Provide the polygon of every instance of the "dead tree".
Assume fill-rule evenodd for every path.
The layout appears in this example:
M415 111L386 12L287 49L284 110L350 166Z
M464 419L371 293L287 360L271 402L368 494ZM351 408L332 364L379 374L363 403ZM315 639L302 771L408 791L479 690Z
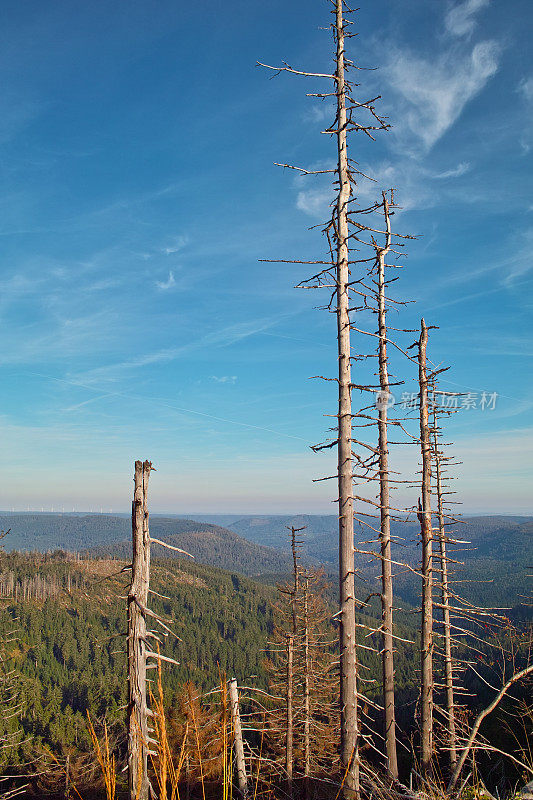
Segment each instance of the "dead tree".
M293 561L293 587L290 593L291 599L292 621L292 630L293 636L296 636L298 631L298 606L300 591L300 582L301 572L299 551L303 542L296 538L296 534L305 530L306 526L298 528L286 526L291 530L291 549ZM283 592L288 591L281 587L277 587Z
M291 527L291 547L293 559L293 587L291 592L292 632L287 638L287 670L286 693L287 716L286 723L286 770L289 796L292 797L293 782L294 740L293 707L294 683L294 655L295 641L298 634L298 607L300 588L300 578L299 549L302 543L295 538L297 533L305 530L305 526L300 528Z
M282 773L287 783L288 794L292 794L295 781L303 780L304 793L309 793L311 776L316 777L320 774L330 775L336 752L334 732L338 724L337 704L334 699L338 691L338 682L335 674L338 663L333 647L335 640L331 622L331 611L325 599L326 587L322 571L304 569L300 564L299 551L302 541L295 539L299 529L291 527L291 543L293 558L293 579L277 587L282 600L275 606L276 618L275 641L271 643L273 660L269 663L270 683L268 698L284 699L283 708L268 709L267 748L277 754L278 773ZM284 742L283 754L279 745Z
M294 685L294 636L289 633L287 637L286 684L286 735L285 758L285 768L287 779L288 796L292 798L293 782L293 753L294 749L293 745L294 727L293 723L294 713L293 705Z
M352 191L347 148L347 88L345 80L345 31L342 0L336 0L335 34L337 43L336 68L338 183L336 230L337 249L336 272L338 367L338 469L340 628L340 695L341 717L341 751L342 763L346 770L346 798L359 797L359 735L355 600L354 518L352 476L352 426L351 381L350 315L349 283L350 279L348 205Z
M421 744L420 766L423 777L427 778L431 775L433 748L433 571L431 497L431 450L429 416L429 400L426 356L428 339L428 328L422 318L421 323L421 331L418 348L419 383L420 438L422 461L422 483L418 514L421 531L422 557L422 608L421 612L420 677L420 722Z
M464 747L458 760L448 786L448 792L454 791L467 758L472 749L482 723L485 718L495 710L512 686L519 681L525 678L533 673L533 664L529 664L524 668L516 672L506 681L488 706L481 711L476 718Z
M229 681L229 694L231 709L231 716L232 722L235 753L235 760L237 775L237 784L242 797L246 800L248 793L248 788L246 768L239 704L239 698L236 678L234 678Z
M127 641L128 669L128 771L130 800L148 800L149 787L148 772L149 737L148 726L148 719L151 713L148 707L146 675L147 643L146 613L149 587L150 557L149 519L147 501L149 475L152 468L151 462L135 461L134 496L132 506L132 543L133 547L132 578L128 599L128 637Z
M461 678L469 672L486 683L476 668L478 661L484 662L494 649L491 639L498 631L517 633L499 609L481 607L462 596L456 586L463 582L454 578L455 567L465 565L455 556L471 543L457 536L453 530L461 521L456 518L451 507L458 502L449 498L457 493L451 490L449 468L456 463L445 450L449 443L443 443L441 420L459 411L458 400L462 394L439 389L436 377L449 368L436 368L426 354L428 329L422 320L422 333L418 343L419 367L423 489L427 487L428 464L425 455L429 438L431 454L429 493L436 499L436 523L431 525L430 535L438 544L438 550L427 552L425 542L429 538L424 531L423 505L419 507L423 547L422 568L423 594L431 597L433 612L424 614L427 604L422 602L422 638L429 628L430 647L421 646L421 667L429 649L432 657L429 669L429 684L421 674L421 717L422 749L424 745L424 710L422 703L424 686L430 686L431 719L431 756L437 754L447 761L450 786L455 786L465 761L474 745L482 719L495 708L515 680L505 681L510 669L517 680L529 673L517 668L513 647L510 656L496 638L496 650L502 661L502 693L496 696L497 702L481 713L471 731L466 725L465 700L470 694ZM492 746L486 741L481 747L492 750ZM431 778L431 763L425 777ZM427 402L427 419L422 405ZM432 520L431 509L427 519ZM477 582L468 579L468 585ZM501 754L513 757L496 749Z
M454 772L457 760L456 711L454 676L454 661L452 653L452 630L450 604L449 568L447 549L447 537L445 517L443 478L442 472L444 457L439 440L438 405L435 393L435 385L433 380L432 394L432 410L433 420L432 441L435 483L435 493L437 501L437 507L438 529L437 536L439 547L440 575L440 588L442 619L442 640L444 660L445 714L445 722L447 734L446 741L448 752L450 774Z
M341 756L344 774L343 795L347 798L359 797L359 761L358 668L356 642L356 623L354 525L352 406L351 394L352 390L350 334L351 319L350 296L351 277L350 268L350 249L351 223L349 209L356 187L356 176L361 174L348 156L347 133L354 131L367 134L372 139L375 131L389 127L375 109L376 97L361 102L353 98L354 84L346 77L355 64L346 56L345 41L352 35L347 28L353 23L345 18L351 11L342 0L332 0L334 21L331 27L336 41L335 70L333 74L296 70L287 65L268 68L310 77L330 79L333 83L333 91L312 95L321 98L334 96L336 101L335 121L324 132L335 137L337 145L337 167L333 170L318 170L336 174L337 194L333 216L324 229L330 248L330 261L304 262L329 265L311 279L299 285L309 288L313 285L333 287L332 301L337 319L338 375L335 379L338 385L337 434L335 441L323 446L337 447L337 471L339 522L339 592L340 596L339 625L340 665ZM318 172L284 164L305 174ZM356 118L366 113L370 118L361 122Z
M15 781L17 785L6 788L5 784L10 785L13 779L9 775L9 770L4 771L5 766L4 759L8 758L10 751L16 748L21 742L22 730L18 725L14 730L10 730L10 722L14 719L19 719L22 714L26 702L23 681L13 665L14 656L12 651L20 646L18 628L5 631L0 646L0 768L2 772L0 779L0 800L8 800L26 794L27 783L20 785L19 781ZM0 532L0 542L8 535L10 530ZM3 545L0 543L0 552L3 552Z
M303 737L304 741L303 754L304 788L306 798L309 792L309 783L311 759L310 737L311 723L311 705L310 700L311 678L310 637L309 598L309 578L306 574L304 581L303 590L303 690L304 697L303 712L304 719L303 722Z
M385 220L386 236L385 246L377 251L378 283L378 309L379 373L381 400L378 410L380 494L380 530L382 590L381 596L382 612L382 663L383 685L384 729L388 770L393 778L398 779L398 770L396 744L394 662L392 556L391 549L389 468L388 454L388 400L390 393L390 383L388 370L385 280L385 260L392 243L389 204L385 193L383 193L383 211Z
M150 538L147 496L149 476L153 467L150 461L135 461L134 494L132 505L132 578L127 600L128 604L127 642L128 688L127 723L128 745L127 755L129 800L148 800L149 791L153 793L148 776L148 756L157 756L157 752L150 747L158 744L151 736L155 728L149 723L153 713L148 706L146 670L157 668L161 661L178 664L175 660L152 649L147 642L152 639L158 644L162 642L156 631L147 629L147 616L158 626L164 637L173 633L168 626L173 620L165 620L148 608L148 601L150 578L150 541L193 558L184 551L159 540ZM154 661L148 662L149 657Z
M363 431L353 440L358 449L353 452L354 463L353 480L361 487L378 485L377 494L371 497L360 494L356 498L362 505L371 509L355 517L362 531L371 531L371 537L378 533L378 543L372 540L358 543L356 553L369 556L380 562L381 600L381 623L379 627L358 623L357 627L363 630L365 636L376 634L381 638L381 656L383 687L383 726L387 769L393 780L398 778L395 709L393 603L393 564L404 566L392 556L391 537L391 520L398 511L402 516L410 509L393 507L391 503L391 492L398 484L410 482L399 478L397 473L392 472L389 465L389 426L393 426L406 440L395 444L414 444L419 440L405 429L403 418L389 417L389 404L392 398L391 389L404 381L391 381L388 350L390 345L411 361L412 357L390 337L387 325L387 312L390 307L404 306L406 302L391 298L387 289L398 277L387 277L391 269L402 269L402 264L386 264L388 254L398 255L404 245L402 240L415 238L392 232L391 217L395 210L394 191L382 192L381 200L363 210L364 218L353 218L353 210L349 217L355 230L351 234L352 245L363 251L362 257L354 262L360 264L364 272L362 278L351 280L352 310L370 312L376 316L376 330L366 330L352 323L351 329L377 342L375 352L361 352L352 357L360 360L377 359L377 385L353 385L366 399L369 393L374 401L370 406L365 398L363 407L353 413L353 427ZM368 432L377 427L377 446L368 442ZM369 516L379 518L378 528L369 522ZM374 259L364 257L372 249L375 255ZM368 551L363 545L380 545Z

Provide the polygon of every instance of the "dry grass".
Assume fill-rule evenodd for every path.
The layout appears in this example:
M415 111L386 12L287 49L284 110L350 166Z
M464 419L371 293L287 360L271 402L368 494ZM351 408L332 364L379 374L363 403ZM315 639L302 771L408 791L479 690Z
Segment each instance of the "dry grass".
M94 749L95 754L102 773L107 800L115 800L116 792L116 769L115 756L111 753L110 749L107 725L104 721L104 736L102 745L97 735L89 713L87 715L87 723Z

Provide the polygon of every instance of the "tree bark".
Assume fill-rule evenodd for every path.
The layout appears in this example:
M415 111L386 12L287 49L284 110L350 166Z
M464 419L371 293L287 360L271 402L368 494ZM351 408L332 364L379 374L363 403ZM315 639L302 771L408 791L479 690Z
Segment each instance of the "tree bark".
M378 252L378 314L380 400L378 410L380 483L380 536L382 575L382 674L383 678L384 730L388 771L393 778L398 779L396 737L393 623L393 592L391 550L389 466L388 461L388 400L390 393L390 386L388 370L385 284L385 259L391 245L390 219L387 198L383 193L383 206L387 233L386 246Z
M147 771L148 763L148 714L146 680L146 622L144 610L147 606L149 585L150 555L149 521L147 503L148 481L152 462L135 461L134 496L132 506L132 536L133 554L131 587L128 596L128 638L127 643L128 665L128 766L129 800L148 800L149 784Z
M422 497L418 515L421 527L422 559L422 598L421 621L421 648L420 652L421 670L421 697L420 701L421 727L421 773L423 777L431 776L433 747L433 613L432 540L431 501L431 455L429 421L428 386L426 363L426 356L428 333L424 320L422 319L418 353L420 400L420 437L422 460Z
M229 692L235 751L235 759L237 775L237 784L242 797L247 798L248 794L248 790L246 768L244 752L242 730L240 716L237 682L235 678L229 680Z
M345 71L345 38L342 0L336 0L336 76L338 171L339 188L336 213L337 229L337 250L336 283L338 350L338 462L340 631L340 698L341 720L341 759L345 774L342 794L346 800L359 797L357 661L355 629L354 542L352 452L352 427L349 292L348 205L351 188L347 149L347 125Z

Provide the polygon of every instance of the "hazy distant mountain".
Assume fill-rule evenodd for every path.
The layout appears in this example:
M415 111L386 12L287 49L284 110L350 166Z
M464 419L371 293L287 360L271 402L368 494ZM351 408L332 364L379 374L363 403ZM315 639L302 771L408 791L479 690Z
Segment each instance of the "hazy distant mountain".
M301 537L305 540L304 552L312 558L329 563L336 563L338 543L338 519L336 515L302 515L292 516L245 516L233 522L225 522L228 527L247 539L280 549L287 549L290 535L287 527L307 527ZM524 547L528 543L530 557L533 557L532 547L533 541L532 531L533 517L521 516L481 516L467 517L456 526L457 538L468 540L477 547L479 553L492 554L501 557L515 558L515 547ZM418 521L412 519L408 521L392 523L394 535L401 536L411 556L415 554L413 550L419 530ZM364 525L360 528L364 539L368 539L372 531ZM376 520L368 516L367 522L377 528Z
M472 543L456 547L457 553L454 557L464 562L464 567L457 566L454 579L464 581L458 588L466 596L474 598L483 604L516 605L518 597L532 594L531 577L533 561L533 517L513 516L466 517L454 527L454 537ZM229 526L244 538L284 550L288 548L290 534L286 527L307 527L301 536L304 540L302 552L305 557L323 564L330 569L336 569L338 544L338 521L335 515L299 515L295 516L245 516ZM420 552L417 543L419 525L416 519L392 524L392 533L396 540L392 558L414 565L419 562ZM397 578L397 590L408 602L416 604L419 587L413 575L403 574ZM358 556L358 569L367 579L377 574L380 565L366 557ZM364 524L356 527L356 540L363 542L372 538L373 531ZM368 517L366 521L376 528L376 519Z
M95 514L91 515L51 514L13 514L0 517L0 530L11 530L3 543L5 550L34 551L44 552L57 549L72 551L90 550L99 555L126 556L131 550L131 521L126 517ZM236 533L216 525L176 518L152 516L150 520L150 529L153 536L191 553L198 562L251 575L262 573L278 573L287 571L290 563L286 555L274 549L245 540ZM154 544L154 555L179 556Z
M44 552L55 549L74 551L101 544L121 540L131 534L131 521L125 516L96 514L25 513L0 515L0 529L4 531L10 529L10 533L2 543L6 551L15 550L22 550Z
M150 527L153 536L190 552L198 562L250 575L286 573L290 568L289 549L290 533L287 526L305 527L302 559L315 564L323 564L332 575L336 572L338 542L337 519L336 515L246 516L236 519L234 514L230 529L207 522L168 517L151 516ZM485 605L515 606L525 595L531 595L531 568L533 564L533 517L485 516L467 518L456 527L456 537L470 542L455 557L465 562L464 568L459 566L453 579L463 581L457 586L463 594ZM92 550L95 554L125 556L130 549L131 523L127 516L92 514L7 514L0 516L0 530L11 528L11 534L4 541L5 550ZM416 565L420 556L417 540L419 530L418 521L394 522L391 530L396 539L394 559ZM415 606L418 601L419 584L415 576L399 569L395 587L399 597ZM360 554L357 559L358 572L367 582L378 576L379 563ZM371 538L372 531L364 525L357 529L357 541L362 542ZM154 555L171 554L154 545ZM376 519L368 517L369 524L375 526ZM232 520L231 515L223 515L224 519Z

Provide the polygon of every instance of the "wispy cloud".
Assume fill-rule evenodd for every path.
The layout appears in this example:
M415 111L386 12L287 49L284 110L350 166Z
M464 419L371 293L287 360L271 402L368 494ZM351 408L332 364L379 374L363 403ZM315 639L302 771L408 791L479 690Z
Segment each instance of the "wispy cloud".
M72 405L64 408L62 410L63 413L68 413L79 410L87 406L95 403L101 400L109 398L114 396L113 393L105 393L97 396Z
M172 242L166 245L161 248L161 252L167 255L171 255L176 253L182 250L189 242L189 237L185 235L181 235L176 237Z
M4 143L10 140L34 121L42 112L46 106L44 102L22 97L19 92L5 94L0 106L0 143Z
M471 35L476 25L475 14L480 10L488 5L491 0L464 0L464 2L456 4L449 9L445 17L445 26L448 33L459 37Z
M198 339L173 347L164 348L116 363L108 364L83 373L68 376L71 381L88 385L104 382L114 384L130 372L145 367L172 362L180 358L201 350L230 346L271 327L287 316L283 314L278 316L241 322L212 331Z
M521 283L526 283L533 270L533 258L531 254L533 247L533 228L528 227L518 234L513 235L507 243L507 253L496 258L484 261L480 267L475 268L462 266L459 270L449 273L435 281L432 288L439 299L443 294L447 294L452 287L462 287L467 284L475 283L483 288L471 293L466 293L462 288L458 296L450 297L427 306L428 310L440 309L474 300L493 294L500 294L505 290L516 290Z
M170 289L176 285L174 274L172 271L169 271L168 279L165 281L156 281L156 285L159 290L166 291Z
M226 375L220 376L212 375L210 379L217 383L226 384L235 384L237 380L237 375Z
M304 114L304 120L315 123L322 123L326 121L330 122L334 120L336 111L335 104L331 102L324 101L320 101L313 97L313 105L306 110Z
M435 173L431 176L436 179L444 179L455 178L460 177L465 174L470 170L470 164L467 162L461 162L454 168L439 173Z
M391 50L384 74L397 97L398 105L394 115L403 122L393 130L401 148L413 154L417 151L415 143L422 146L422 152L427 153L458 119L464 108L484 87L499 68L500 45L494 39L477 43L468 54L462 56L455 46L444 51L434 58L426 59L406 49Z
M381 190L392 188L397 189L396 198L401 210L406 211L432 207L446 201L450 191L446 189L446 182L460 178L472 170L469 162L460 162L455 166L439 171L427 168L416 159L405 157L398 157L394 161L384 160L373 165L363 165L363 171L372 176L374 181L361 179L353 191L359 203L364 206L369 205L377 199ZM326 220L331 214L331 204L334 194L330 181L326 177L314 179L319 183L311 188L303 188L298 191L296 201L297 208L315 219ZM436 186L433 181L439 181L442 185Z
M518 85L517 90L519 93L527 103L533 103L533 75L527 78L523 78Z
M331 186L322 186L309 189L303 189L298 192L296 203L297 208L312 217L325 219L328 215L328 210L331 204L333 197L333 190Z
M503 281L504 286L508 287L512 287L518 279L522 279L529 275L533 270L533 228L531 227L526 229L521 233L518 244L514 252L502 264L505 270Z
M100 280L95 281L95 282L84 287L84 291L89 292L94 292L105 291L108 289L114 288L118 286L122 283L121 279L118 277L112 277L108 278L103 278Z
M334 197L334 190L332 184L333 175L311 175L297 174L294 180L294 185L297 190L296 207L313 218L325 219L330 216L330 205ZM310 170L330 170L336 168L336 163L331 159L323 159L304 166Z

